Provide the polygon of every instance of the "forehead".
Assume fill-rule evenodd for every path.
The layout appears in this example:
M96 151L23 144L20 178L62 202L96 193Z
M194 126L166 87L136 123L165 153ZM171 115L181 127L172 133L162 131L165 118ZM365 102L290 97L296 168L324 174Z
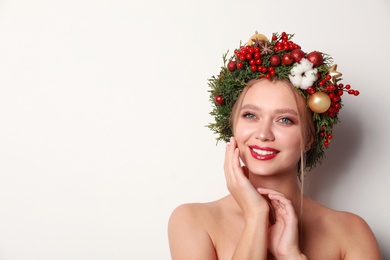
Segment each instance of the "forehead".
M251 86L244 97L242 105L251 104L256 105L260 107L268 107L266 106L281 108L285 108L296 109L297 105L293 94L292 89L284 83L279 81L275 82L268 81L260 81Z

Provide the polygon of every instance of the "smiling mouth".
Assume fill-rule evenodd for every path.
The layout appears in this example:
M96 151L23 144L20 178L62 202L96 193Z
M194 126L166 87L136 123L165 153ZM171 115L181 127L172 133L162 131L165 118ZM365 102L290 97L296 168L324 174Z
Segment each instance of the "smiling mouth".
M263 147L263 148L256 146L250 146L250 149L252 157L258 160L270 160L274 158L278 155L280 151L277 150L269 147Z
M262 156L270 155L278 153L277 151L270 151L258 149L252 148L253 151L258 154Z

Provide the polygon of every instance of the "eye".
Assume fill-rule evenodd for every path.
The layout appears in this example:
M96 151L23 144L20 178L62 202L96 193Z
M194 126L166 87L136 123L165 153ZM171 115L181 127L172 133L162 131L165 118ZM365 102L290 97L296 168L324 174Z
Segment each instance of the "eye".
M256 117L253 113L247 112L246 112L241 115L245 118L251 119L255 119Z
M294 124L294 121L292 119L288 118L281 118L279 121L283 124L289 125Z

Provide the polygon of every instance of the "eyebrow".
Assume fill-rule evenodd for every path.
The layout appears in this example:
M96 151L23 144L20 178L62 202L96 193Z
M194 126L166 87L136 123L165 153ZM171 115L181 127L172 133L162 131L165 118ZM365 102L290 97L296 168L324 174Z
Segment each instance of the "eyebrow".
M282 108L280 109L276 109L275 112L279 114L291 114L297 116L298 116L298 112L293 109L286 108ZM241 110L249 109L259 111L261 111L261 108L255 105L251 104L246 104L240 108L242 109Z

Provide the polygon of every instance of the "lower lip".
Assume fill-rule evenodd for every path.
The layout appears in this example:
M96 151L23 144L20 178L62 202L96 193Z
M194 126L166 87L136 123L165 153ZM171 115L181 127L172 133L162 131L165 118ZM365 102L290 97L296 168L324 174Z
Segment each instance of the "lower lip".
M258 160L270 160L274 158L279 154L277 153L275 153L267 155L261 155L255 152L251 149L250 149L252 157L253 157Z

